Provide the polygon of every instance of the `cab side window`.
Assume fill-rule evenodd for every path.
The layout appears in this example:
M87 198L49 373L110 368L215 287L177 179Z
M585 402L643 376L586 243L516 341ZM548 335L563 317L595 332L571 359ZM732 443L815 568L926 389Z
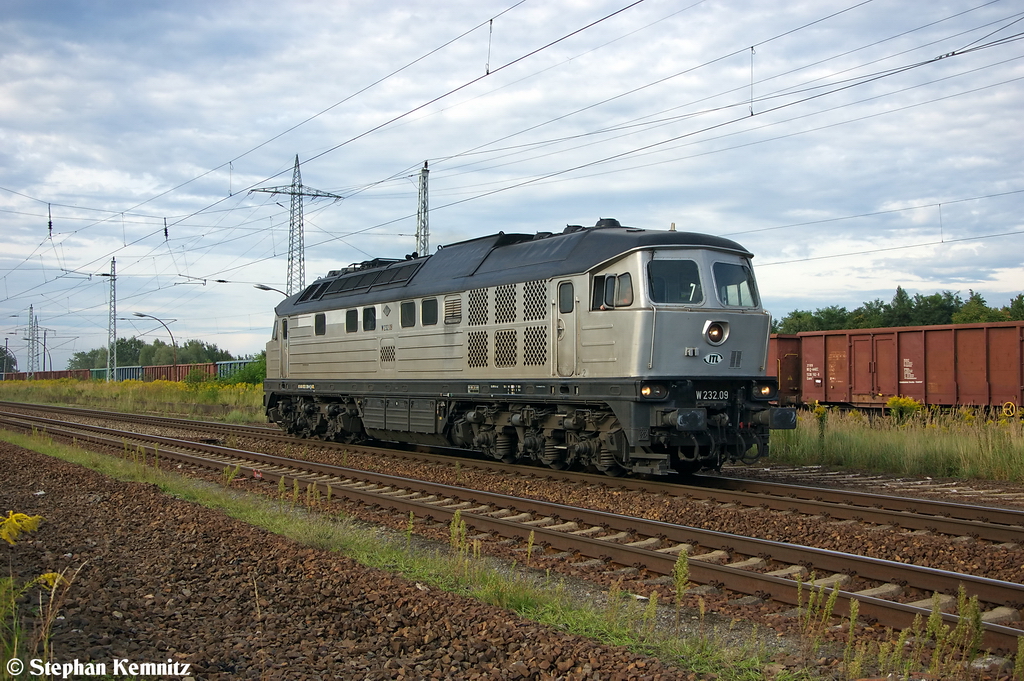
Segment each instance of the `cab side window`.
M605 310L631 306L634 300L634 294L631 276L628 272L618 275L601 275L595 277L592 295L592 310Z

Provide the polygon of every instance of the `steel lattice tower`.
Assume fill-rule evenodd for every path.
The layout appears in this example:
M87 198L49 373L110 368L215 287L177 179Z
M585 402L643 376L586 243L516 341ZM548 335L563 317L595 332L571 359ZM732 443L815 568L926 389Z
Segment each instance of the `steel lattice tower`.
M428 208L428 178L429 170L427 161L425 161L420 173L416 234L416 252L421 256L429 255L429 231Z
M302 290L305 284L304 257L303 197L341 199L345 197L303 186L301 180L299 158L296 154L292 185L275 187L253 189L252 192L264 192L274 194L286 194L291 196L289 234L288 274L286 293L290 296Z
M107 370L106 379L108 382L116 380L117 363L116 350L116 265L115 260L113 257L111 261L109 300L107 356Z
M39 334L38 321L34 314L34 310L31 304L29 309L28 344L28 362L27 373L30 375L39 370Z

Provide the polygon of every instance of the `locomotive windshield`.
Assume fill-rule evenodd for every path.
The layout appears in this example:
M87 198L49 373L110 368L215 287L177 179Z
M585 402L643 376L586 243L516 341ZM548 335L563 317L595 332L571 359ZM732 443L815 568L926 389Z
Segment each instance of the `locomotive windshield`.
M652 301L656 303L699 304L703 302L704 296L701 284L699 270L697 263L691 260L673 260L653 260L648 263L648 271L649 291Z
M731 263L718 262L713 265L713 274L719 299L722 305L730 307L753 307L758 305L758 300L752 272L748 266Z

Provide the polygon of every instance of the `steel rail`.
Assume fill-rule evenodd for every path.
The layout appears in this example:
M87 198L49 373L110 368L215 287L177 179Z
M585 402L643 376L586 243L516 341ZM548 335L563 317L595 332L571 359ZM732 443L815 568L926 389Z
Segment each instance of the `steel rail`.
M192 419L151 415L133 414L122 412L114 412L85 408L0 401L0 408L19 409L60 413L104 420L115 420L173 427L215 430L219 432L243 431L259 436L278 435L285 439L296 440L291 436L283 435L277 427L230 424L211 421L199 421Z
M451 501L450 506L464 507L461 498L472 497L476 505L513 507L554 518L568 518L595 526L625 528L628 532L709 547L796 564L804 564L884 582L899 581L932 591L949 590L953 583L965 585L969 595L977 595L980 601L1017 606L1024 601L1024 586L1001 581L765 540L759 540L689 527L440 484L238 450L220 446L133 433L122 433L101 427L76 424L77 431L60 421L49 423L46 432L84 439L81 430L98 434L85 437L105 446L121 447L126 437L196 450L224 457L215 461L203 456L163 450L164 456L219 470L226 464L246 470L249 475L271 481L283 478L303 479L327 491L325 480L297 475L295 469L331 478L361 479L364 484L381 485L388 491L415 486L420 492ZM677 558L653 550L565 532L527 523L516 523L473 511L462 511L462 518L474 529L522 538L533 535L535 543L561 551L570 551L624 565L641 564L655 574L672 574ZM737 592L757 595L799 606L796 583L788 579L692 560L689 567L694 581L719 585ZM848 615L850 598L860 601L861 615L884 626L903 628L911 626L916 615L928 616L929 610L840 590L835 612ZM387 507L432 518L438 514L450 519L456 511L425 501L381 494L381 490L355 489L339 482L333 489L340 495L369 505ZM984 623L984 643L992 649L1010 650L1024 630ZM30 429L40 422L36 416L27 422L3 418L4 423ZM943 619L955 624L957 617L943 613ZM263 470L264 463L275 468Z
M993 506L980 506L956 502L927 500L851 490L804 486L784 483L757 481L726 476L700 475L699 479L702 485L719 490L740 490L758 495L809 497L824 502L861 507L874 507L897 511L931 515L939 519L953 518L1015 527L1018 533L1017 541L1024 539L1024 511Z
M746 480L722 476L698 475L700 485L687 485L573 472L509 464L477 459L463 460L462 464L490 470L596 484L650 493L711 500L779 511L792 511L839 520L854 520L898 527L911 530L924 530L957 536L968 536L998 543L1024 543L1024 511L940 501L900 497L871 493ZM277 442L305 442L318 447L376 454L381 450L372 446L343 444L316 440L301 440L268 428L230 425L173 418L142 416L77 408L55 407L0 402L0 407L7 406L82 415L91 418L206 430L224 433L237 433ZM401 456L451 464L452 456L400 451Z

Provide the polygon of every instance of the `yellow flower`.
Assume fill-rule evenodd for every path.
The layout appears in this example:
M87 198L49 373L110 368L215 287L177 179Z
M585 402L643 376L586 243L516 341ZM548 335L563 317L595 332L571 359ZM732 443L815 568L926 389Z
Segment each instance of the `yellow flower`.
M0 538L13 545L21 532L28 532L35 531L43 519L41 515L29 516L23 513L16 513L9 511L7 517L0 522Z
M54 572L49 572L41 575L37 578L38 582L47 584L47 586L51 589L60 584L66 583L67 581L62 574Z

